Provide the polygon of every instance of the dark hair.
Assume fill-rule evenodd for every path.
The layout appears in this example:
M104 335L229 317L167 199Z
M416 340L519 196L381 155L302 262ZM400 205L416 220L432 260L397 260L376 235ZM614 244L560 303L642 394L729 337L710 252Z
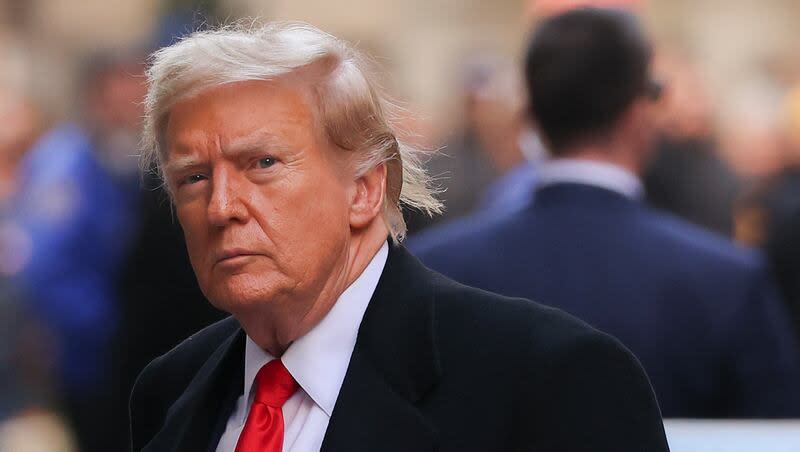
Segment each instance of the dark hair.
M533 35L528 48L525 63L525 74L529 97L529 108L543 138L555 155L582 141L597 139L608 133L616 122L638 96L657 94L657 85L650 80L649 70L651 51L650 46L635 17L624 10L601 8L580 8L550 18L541 23Z

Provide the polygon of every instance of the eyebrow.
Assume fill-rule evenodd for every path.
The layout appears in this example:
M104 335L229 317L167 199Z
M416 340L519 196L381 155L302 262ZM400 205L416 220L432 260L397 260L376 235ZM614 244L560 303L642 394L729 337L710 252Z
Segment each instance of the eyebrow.
M262 153L266 150L285 150L287 147L282 140L273 134L265 131L257 131L243 137L234 139L224 146L222 152L227 157L242 157ZM199 159L193 155L170 157L164 165L164 173L170 173L181 172L194 167L199 167L205 163L205 159Z
M202 165L202 161L193 156L188 156L182 157L169 158L167 162L164 164L163 169L164 174L168 174L180 172L185 171L188 169Z
M287 147L283 140L271 133L262 130L250 134L240 138L233 139L223 147L222 153L227 156L239 156L248 155L267 150L285 150Z

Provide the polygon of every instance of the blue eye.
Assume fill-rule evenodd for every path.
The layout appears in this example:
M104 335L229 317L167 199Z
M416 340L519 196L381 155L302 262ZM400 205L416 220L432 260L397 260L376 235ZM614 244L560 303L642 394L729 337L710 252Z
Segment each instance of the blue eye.
M258 168L268 168L274 165L276 162L275 158L271 157L265 157L258 160L257 163Z

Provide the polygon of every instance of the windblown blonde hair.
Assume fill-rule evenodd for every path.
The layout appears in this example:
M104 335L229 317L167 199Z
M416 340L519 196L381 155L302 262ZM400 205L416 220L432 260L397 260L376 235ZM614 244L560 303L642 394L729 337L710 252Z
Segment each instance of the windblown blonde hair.
M398 139L397 123L399 107L391 102L380 90L367 59L348 43L305 23L293 22L272 22L264 25L238 24L194 33L176 43L153 53L147 74L149 86L145 104L142 162L143 168L154 168L163 179L161 168L167 151L163 148L163 129L171 107L180 100L214 86L248 80L269 80L296 74L311 68L322 74L310 83L321 125L332 143L353 154L357 177L382 163L387 164L387 186L383 215L394 241L402 240L407 230L401 209L402 204L431 215L442 211L442 203L435 197L436 191L420 160L422 151Z

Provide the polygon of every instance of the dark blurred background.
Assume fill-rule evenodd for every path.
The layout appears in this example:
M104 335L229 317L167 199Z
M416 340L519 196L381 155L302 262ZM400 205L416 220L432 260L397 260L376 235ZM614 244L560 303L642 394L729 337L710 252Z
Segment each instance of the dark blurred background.
M139 171L137 159L146 55L191 30L244 17L304 20L349 40L373 55L388 75L385 85L405 102L409 115L402 120L409 139L433 151L428 166L442 188L447 213L432 219L411 212L408 217L411 236L436 223L479 212L500 213L522 208L531 194L536 166L547 154L525 118L526 99L520 69L527 36L540 20L577 3L622 6L638 13L655 43L654 72L665 88L658 106L659 134L654 155L645 174L646 202L747 246L763 250L796 326L800 329L800 31L800 2L793 0L629 0L581 2L552 0L341 0L336 2L284 0L173 1L161 0L0 0L0 227L0 452L127 450L127 397L136 375L148 362L221 315L206 302L196 285L168 199L153 176Z

